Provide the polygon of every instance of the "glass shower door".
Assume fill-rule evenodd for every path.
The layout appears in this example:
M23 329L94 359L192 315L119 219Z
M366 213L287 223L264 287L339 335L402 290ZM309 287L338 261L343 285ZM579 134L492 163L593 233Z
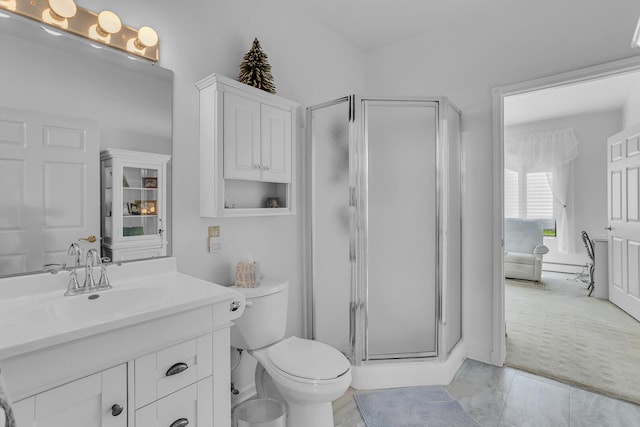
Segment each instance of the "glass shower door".
M352 211L349 205L350 169L350 113L350 98L343 98L332 102L309 108L307 120L311 145L310 167L311 223L311 278L313 298L312 309L312 337L330 345L347 355L351 355L352 328L350 314L352 299L351 283L350 226Z
M366 277L360 286L366 297L365 339L364 360L425 357L437 355L437 305L439 288L438 265L438 172L437 167L438 103L425 101L366 100L362 100L363 125L362 152L367 154L360 159L366 189L362 193L365 198L365 214L359 213L358 219L366 223Z

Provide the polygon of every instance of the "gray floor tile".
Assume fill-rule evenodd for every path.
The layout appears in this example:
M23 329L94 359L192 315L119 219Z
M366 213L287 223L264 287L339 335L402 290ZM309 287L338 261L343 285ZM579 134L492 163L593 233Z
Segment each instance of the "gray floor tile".
M483 427L550 427L559 426L582 427L640 427L640 406L614 399L511 368L500 368L467 359L447 388L452 397L458 400L466 411ZM334 402L334 419L336 427L365 427L352 395L356 390L350 389L345 395Z
M505 369L473 361L467 360L454 380L449 387L449 392L462 406L468 414L484 427L493 427L497 426L514 374L513 369Z
M569 409L570 395L570 388L560 387L527 375L514 375L514 376L500 420L499 426L504 427L516 426L521 427L557 427L570 425L570 413Z
M599 427L603 426L612 427L635 427L640 426L640 406L618 400L594 393L572 387L570 391L570 411L571 427Z

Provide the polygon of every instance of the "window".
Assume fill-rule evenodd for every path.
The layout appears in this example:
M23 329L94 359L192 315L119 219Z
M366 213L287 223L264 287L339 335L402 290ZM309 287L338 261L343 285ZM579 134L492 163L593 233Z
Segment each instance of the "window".
M516 172L505 168L504 179L504 213L506 217L520 218L537 220L543 224L544 235L556 237L556 227L553 209L553 204L552 183L553 177L551 173L543 172Z

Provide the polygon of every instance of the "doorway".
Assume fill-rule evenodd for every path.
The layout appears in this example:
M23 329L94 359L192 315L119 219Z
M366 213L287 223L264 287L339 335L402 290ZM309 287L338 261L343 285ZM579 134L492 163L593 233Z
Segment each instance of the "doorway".
M494 213L494 235L495 263L494 267L495 305L499 309L494 311L494 354L497 365L507 361L507 342L505 332L505 309L508 303L504 282L505 267L503 261L504 217L513 214L514 206L505 206L505 185L512 177L504 173L509 158L505 154L505 140L516 134L572 127L554 119L568 112L551 111L557 108L572 108L568 94L591 86L595 92L584 91L586 97L577 101L582 110L573 110L571 114L580 116L588 122L589 114L593 115L597 109L603 110L601 103L610 103L612 111L620 107L620 101L610 98L611 90L599 93L600 87L613 80L632 80L632 74L640 71L640 60L632 59L598 66L537 80L493 89L495 167L494 172ZM599 187L598 196L577 198L571 204L578 213L577 218L573 218L572 243L573 253L562 255L557 249L559 237L545 238L545 243L552 247L549 256L545 261L544 270L579 272L587 255L580 241L579 232L583 229L592 229L594 234L602 234L602 228L606 226L606 137L616 133L615 128L608 135L600 136L602 145L599 149L605 157L601 161L602 174L599 179L589 183L582 171L574 171L575 186ZM516 100L526 100L533 104L541 102L528 108L532 111L515 112L508 109L518 104ZM595 206L598 214L590 218L579 215L589 208L592 212ZM620 129L629 125L624 117L620 117ZM558 97L555 102L549 102L549 96L554 93ZM600 105L595 108L593 100L598 100ZM519 114L530 115L513 119ZM587 150L584 155L595 155ZM572 381L560 376L560 380ZM615 113L610 113L612 121ZM591 136L585 130L584 135ZM609 390L604 391L615 394Z

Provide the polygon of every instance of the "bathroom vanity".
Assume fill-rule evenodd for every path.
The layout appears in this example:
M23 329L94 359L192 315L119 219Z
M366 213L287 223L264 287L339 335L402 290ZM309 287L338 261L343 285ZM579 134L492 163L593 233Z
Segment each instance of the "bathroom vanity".
M0 367L20 427L104 426L115 427L188 426L230 426L230 346L229 329L233 320L241 315L244 309L244 297L231 289L178 273L174 257L107 267L113 290L63 297L70 273L64 272L0 279Z

